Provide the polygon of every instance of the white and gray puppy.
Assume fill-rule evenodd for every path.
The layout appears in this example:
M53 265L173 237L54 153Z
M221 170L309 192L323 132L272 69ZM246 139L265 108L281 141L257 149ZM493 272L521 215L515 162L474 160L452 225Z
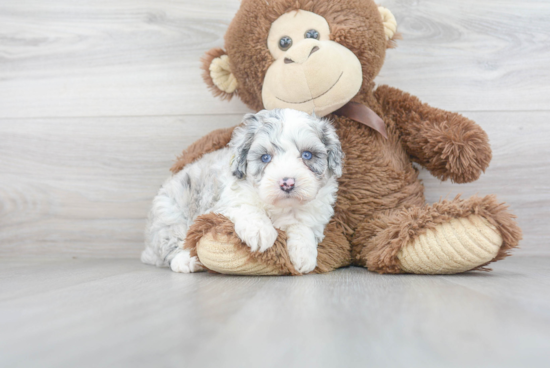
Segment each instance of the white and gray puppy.
M276 227L287 233L287 247L291 261L297 270L302 273L310 272L316 267L317 245L323 239L324 228L332 216L337 189L337 177L341 176L343 154L340 143L333 127L329 122L295 110L284 109L267 111L246 115L242 125L236 128L228 147L205 155L167 180L161 188L153 203L146 232L146 248L142 254L142 262L162 267L169 267L176 272L195 272L204 269L195 256L190 258L190 251L183 249L187 231L197 217L207 213L216 213L226 216L234 223L237 236L254 251L262 252L271 247L277 238Z

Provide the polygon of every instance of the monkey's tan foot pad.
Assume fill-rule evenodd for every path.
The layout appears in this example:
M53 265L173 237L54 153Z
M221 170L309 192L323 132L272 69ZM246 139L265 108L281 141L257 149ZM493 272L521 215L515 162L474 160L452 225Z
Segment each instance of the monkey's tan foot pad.
M408 273L423 274L454 274L472 270L489 262L496 257L503 243L502 237L495 227L484 218L478 215L470 215L469 217L453 219L448 222L441 224L421 235L401 249L397 255L403 270Z
M201 263L207 268L213 271L224 274L243 275L282 275L289 274L278 267L256 259L252 257L250 252L239 245L234 244L230 239L223 235L219 235L215 238L211 233L206 233L199 241L196 245L196 249L197 255Z

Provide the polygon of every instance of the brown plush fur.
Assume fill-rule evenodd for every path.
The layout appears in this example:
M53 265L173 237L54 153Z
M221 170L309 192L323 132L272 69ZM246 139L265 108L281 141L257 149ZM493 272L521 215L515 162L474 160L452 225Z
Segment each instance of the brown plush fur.
M262 110L261 89L266 70L272 62L266 41L271 23L286 12L297 9L312 11L326 18L331 30L331 38L352 50L363 65L363 86L352 101L364 103L385 120L388 135L387 139L368 127L342 116L330 115L339 135L346 158L343 175L339 181L338 199L335 206L335 214L325 231L326 238L319 246L318 266L314 272L325 272L354 263L382 273L402 273L396 254L417 236L439 224L456 217L466 217L474 213L481 215L499 230L504 240L501 250L492 262L508 256L510 249L516 246L521 238L521 232L510 213L493 196L440 202L431 206L425 205L422 185L418 178L418 173L412 161L424 166L439 179L463 183L475 181L487 167L491 159L491 151L486 133L472 121L458 114L436 109L420 102L417 98L396 89L383 86L374 91L374 79L383 64L387 43L385 39L381 19L375 4L369 0L274 0L266 1L243 0L241 7L227 31L225 45L238 86L238 96L253 110ZM227 235L255 260L274 265L287 274L296 274L286 251L284 234L281 233L274 248L262 254L252 253L235 235L233 225L227 220L208 214L197 220L190 230L186 245L193 247L203 234L210 232ZM230 141L231 128L214 132L187 148L171 170L176 172L205 153L221 148ZM208 74L204 76L207 84L215 90ZM205 60L218 55L223 51L213 51Z
M334 219L325 227L325 237L318 247L317 266L313 273L324 273L329 272L335 269L347 266L351 264L351 256L349 243L346 239L342 230Z

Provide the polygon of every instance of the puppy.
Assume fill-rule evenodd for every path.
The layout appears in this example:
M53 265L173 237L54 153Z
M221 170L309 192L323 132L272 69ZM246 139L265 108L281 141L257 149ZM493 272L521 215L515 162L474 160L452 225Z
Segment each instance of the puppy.
M332 216L337 189L337 178L341 176L343 154L340 143L334 129L329 122L295 110L284 109L267 111L246 115L242 124L236 128L228 147L206 155L167 180L154 199L146 231L146 247L141 256L142 262L162 267L170 266L173 271L186 273L204 270L197 257L190 257L190 251L183 249L187 231L197 217L210 212L226 216L234 223L236 235L255 252L263 252L273 245L278 235L275 227L287 233L287 248L294 267L301 273L312 272L316 266L317 245L323 238L324 228Z

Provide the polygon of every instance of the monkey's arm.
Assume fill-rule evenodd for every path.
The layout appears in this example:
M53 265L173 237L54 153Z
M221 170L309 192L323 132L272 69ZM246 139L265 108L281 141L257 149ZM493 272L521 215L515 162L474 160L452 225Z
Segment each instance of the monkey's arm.
M456 113L449 112L435 108L423 103L417 98L398 89L380 85L375 92L375 96L381 105L383 112L395 122L405 149L414 161L427 168L431 174L444 181L449 179L457 183L465 183L477 180L489 165L492 155L487 134L475 122Z
M185 150L182 153L178 158L170 170L175 174L181 170L184 166L197 160L206 154L220 149L226 146L230 140L235 127L215 130L193 143Z

